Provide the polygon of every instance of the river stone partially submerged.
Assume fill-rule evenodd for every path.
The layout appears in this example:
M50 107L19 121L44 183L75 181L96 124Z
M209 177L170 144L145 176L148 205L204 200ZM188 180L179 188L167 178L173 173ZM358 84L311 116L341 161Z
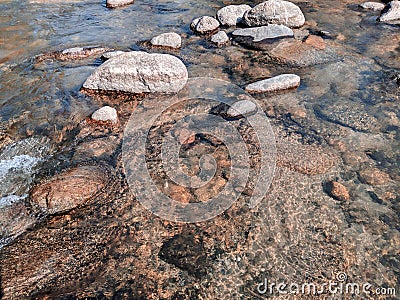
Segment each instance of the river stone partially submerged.
M392 1L388 4L390 5L382 12L382 14L379 19L380 22L396 23L396 24L400 23L400 1Z
M263 80L247 85L245 89L247 92L254 93L260 93L277 91L295 88L300 85L300 76L293 74L283 74L267 79Z
M134 0L107 0L106 2L106 6L109 8L114 8L128 5L134 3Z
M251 37L253 42L260 42L266 39L272 39L288 37L293 37L293 32L288 26L282 25L271 24L271 25L252 28L248 28L235 30L232 34L237 37Z
M109 122L113 123L114 124L118 123L118 117L116 109L112 107L108 106L105 106L97 110L92 114L91 118L96 121Z
M211 42L218 46L226 45L226 44L230 42L230 40L228 36L225 31L219 31L218 33L214 34L211 38Z
M190 26L193 31L199 34L207 34L212 32L216 30L220 25L219 21L212 17L208 16L202 16L204 17L197 18L193 20Z
M153 46L164 47L176 49L181 48L182 43L180 35L174 32L167 32L169 33L164 33L152 38L150 42Z
M151 54L140 51L135 51L119 55L110 59L100 66L86 81L83 85L84 89L111 91L119 91L135 93L174 93L180 91L186 84L188 77L188 73L186 67L180 59L174 56L167 54Z
M297 28L303 26L305 22L305 18L300 8L296 5L288 1L278 0L270 0L259 4L244 14L243 20L246 25L251 27L254 26L262 26L270 24L281 24L285 25L289 27Z
M243 16L245 12L251 9L252 8L248 5L244 4L245 5L229 5L220 9L217 13L217 17L220 22L223 26L235 26L242 21Z

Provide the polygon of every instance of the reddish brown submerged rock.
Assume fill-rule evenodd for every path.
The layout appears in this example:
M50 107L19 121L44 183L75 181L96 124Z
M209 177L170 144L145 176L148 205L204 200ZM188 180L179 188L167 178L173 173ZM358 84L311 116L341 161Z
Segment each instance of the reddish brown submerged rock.
M326 190L329 195L335 199L342 201L346 201L350 200L350 195L348 189L342 184L336 181L331 181L326 184Z
M364 183L375 186L378 185L382 185L387 184L390 180L390 176L386 173L374 167L369 167L361 170L359 173L360 180Z
M65 212L85 203L107 186L107 184L109 177L109 171L107 168L96 166L81 166L65 171L51 179L50 181L40 184L34 188L31 194L31 201L50 214Z

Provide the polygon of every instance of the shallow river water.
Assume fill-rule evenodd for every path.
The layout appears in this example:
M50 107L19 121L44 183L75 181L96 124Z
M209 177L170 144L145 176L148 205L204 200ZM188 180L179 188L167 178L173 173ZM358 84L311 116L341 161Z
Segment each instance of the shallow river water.
M204 15L214 16L219 8L229 4L257 4L262 1L172 0L138 0L133 4L119 9L107 9L104 1L0 1L0 218L0 299L72 299L89 297L103 299L251 299L312 299L318 296L302 293L288 296L275 291L262 294L257 288L260 283L315 284L319 287L328 282L371 284L371 294L324 291L322 296L328 299L397 299L398 295L378 295L380 291L400 293L400 130L400 27L376 22L379 13L358 8L359 1L292 1L301 7L307 21L304 27L295 31L296 39L300 41L310 34L323 36L325 48L310 55L282 46L270 51L254 50L234 41L225 47L212 46L209 36L197 36L190 29L190 22L196 17ZM88 95L80 91L84 81L102 62L99 54L84 59L61 61L48 56L41 61L38 57L73 47L101 47L119 50L141 50L170 53L180 58L187 67L190 78L209 77L227 81L242 88L249 83L284 73L294 73L302 77L299 89L275 94L254 96L269 118L275 135L277 152L275 176L264 200L252 210L242 203L247 201L246 189L238 204L213 220L197 224L182 224L164 221L145 210L128 189L121 163L121 144L123 127L142 99L127 95ZM86 205L54 215L36 211L31 199L32 188L64 170L86 164L106 166L113 176L103 194ZM184 149L188 169L197 168L199 154L213 153L223 161L227 160L226 149L211 138L197 137L196 142ZM93 111L105 104L116 107L121 119L121 128L95 128L86 121ZM182 35L183 48L175 51L148 48L144 42L156 35L171 31ZM349 190L350 198L344 201L329 196L325 183L333 180L342 183ZM219 189L208 186L200 191L173 190L169 193L199 200ZM153 178L162 181L165 174L159 171L162 167L152 160ZM235 120L242 134L248 134L247 125ZM257 167L257 149L253 149L252 164ZM196 110L189 104L175 112ZM217 171L224 185L229 176ZM251 174L248 186L252 187L255 175ZM160 132L166 126L158 119ZM154 136L154 146L156 150L158 138Z

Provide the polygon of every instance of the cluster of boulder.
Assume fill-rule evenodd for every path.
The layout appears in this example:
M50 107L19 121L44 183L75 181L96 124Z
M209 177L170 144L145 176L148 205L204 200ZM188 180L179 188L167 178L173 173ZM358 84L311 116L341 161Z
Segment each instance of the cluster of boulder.
M240 43L244 41L253 45L257 44L262 45L266 40L268 45L276 40L289 39L289 52L292 42L296 48L299 44L307 46L311 45L313 50L325 50L323 38L311 35L302 42L296 41L294 29L302 27L305 23L305 18L301 9L293 3L285 0L269 0L252 7L246 4L236 5L228 5L218 10L215 17L209 16L202 16L194 19L190 26L193 31L200 35L211 35L210 41L218 46L227 45L230 41L230 36ZM184 87L188 78L188 74L185 64L178 58L169 54L149 53L141 51L110 51L103 53L102 57L106 62L96 69L83 85L83 89L127 92L132 93L176 93ZM292 74L284 74L252 83L245 87L247 92L252 93L273 92L297 87L301 84L299 76ZM360 5L364 9L382 11L379 21L384 22L393 22L400 19L400 1L393 1L386 5L376 2L366 2ZM175 50L182 48L182 39L179 34L172 32L167 32L154 37L148 42L152 47ZM93 120L103 121L107 119L115 124L118 118L112 108L106 107L100 112L93 115ZM68 57L88 52L92 53L94 50L73 48L63 51L60 55ZM134 1L127 1L107 0L107 7L115 7L129 4ZM231 30L229 34L224 30L218 30L222 27L226 28L237 26L243 27Z
M216 18L209 16L204 16L193 20L191 24L191 29L200 35L214 33L220 26L227 27L242 25L251 28L240 29L233 32L233 36L254 36L254 41L261 41L266 39L293 36L293 33L290 28L298 28L304 25L305 21L304 15L299 7L291 2L282 0L269 0L252 7L248 5L229 5L220 9L216 14ZM211 37L211 41L215 44L219 46L229 43L229 38L225 31L221 30Z
M400 24L400 1L396 0L389 2L385 7L385 4L379 2L375 2L371 1L360 4L360 7L364 9L375 11L381 11L381 13L377 21L392 24Z

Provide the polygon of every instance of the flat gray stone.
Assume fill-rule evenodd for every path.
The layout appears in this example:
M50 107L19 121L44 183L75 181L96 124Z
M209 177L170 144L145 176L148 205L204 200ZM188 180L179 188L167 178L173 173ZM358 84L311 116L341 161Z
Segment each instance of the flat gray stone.
M388 10L383 12L379 19L380 22L390 22L399 21L400 19L400 1L392 1L387 5L389 5Z
M103 60L107 60L109 59L125 53L128 53L128 51L108 51L110 52L103 53L101 57Z
M181 42L181 37L179 34L172 32L167 32L169 33L164 33L152 38L150 42L153 46L165 47L177 49L181 47L182 41Z
M72 48L69 48L62 51L62 54L79 54L85 51L86 50L82 47L76 47Z
M251 27L258 26L262 26L270 24L280 24L285 25L289 27L297 28L303 26L305 22L305 18L300 8L296 5L291 2L282 0L270 0L259 4L244 14L243 19L245 24Z
M257 105L253 102L249 100L243 100L235 102L228 110L227 113L228 118L229 117L235 118L237 117L250 115L256 112L257 112Z
M226 44L229 43L230 40L228 36L225 31L219 31L218 33L214 34L211 38L211 42L217 45L217 46L221 46Z
M283 74L267 79L263 80L250 84L246 86L245 90L250 93L260 93L277 91L289 89L298 87L300 84L300 76L293 74Z
M106 7L110 8L114 8L128 5L134 3L134 0L107 0L106 3Z
M201 34L206 34L215 31L220 25L219 21L212 17L208 16L202 16L204 17L194 19L192 22L191 27L194 32Z
M217 17L222 26L235 26L242 21L243 16L245 12L251 9L252 8L248 5L243 4L245 5L229 5L220 9L217 13Z
M380 11L384 9L385 7L386 6L382 3L376 2L365 2L361 4L360 3L360 7L363 7L361 8L375 11Z
M83 85L84 88L95 90L120 91L135 93L175 93L182 89L186 84L188 77L188 73L186 67L180 59L172 55L155 53L151 54L140 51L134 51L119 55L110 59L96 69L94 73L90 76Z
M97 110L92 114L91 118L96 121L102 121L104 122L109 121L113 123L114 124L118 123L118 117L116 109L109 106L105 106Z
M284 25L271 24L271 25L252 28L248 28L235 30L232 34L235 36L246 37L251 37L253 42L259 42L268 39L278 38L285 37L293 37L294 35L293 31L288 27Z

